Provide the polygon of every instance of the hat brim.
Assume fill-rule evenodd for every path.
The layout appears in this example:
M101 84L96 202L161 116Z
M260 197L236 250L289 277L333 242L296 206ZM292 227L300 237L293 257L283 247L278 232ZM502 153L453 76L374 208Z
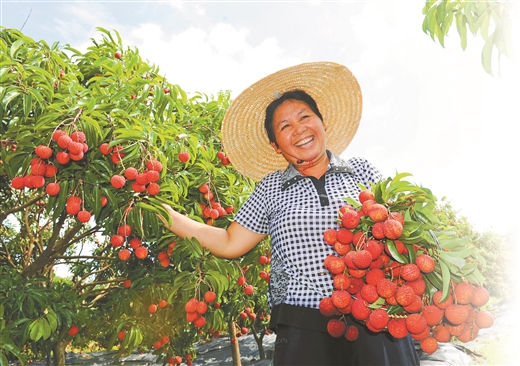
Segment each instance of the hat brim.
M288 91L299 89L305 91L315 100L322 115L326 130L326 148L338 156L345 150L355 135L358 128L362 110L362 96L360 87L357 80L349 69L342 65L331 62L312 62L298 65L281 70L265 77L250 86L234 99L224 117L222 124L222 141L224 149L233 167L243 175L257 181L261 180L264 176L277 170L284 170L288 164L281 154L277 154L270 144L264 127L265 113L267 106L279 96Z

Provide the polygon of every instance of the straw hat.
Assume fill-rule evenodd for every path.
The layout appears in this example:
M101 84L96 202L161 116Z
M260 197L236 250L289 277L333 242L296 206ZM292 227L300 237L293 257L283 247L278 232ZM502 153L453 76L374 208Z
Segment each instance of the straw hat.
M331 62L310 62L283 69L265 77L255 83L242 92L232 103L227 111L222 124L222 141L224 149L235 169L245 176L257 181L261 180L264 176L276 170L284 170L288 164L281 154L277 154L270 144L264 127L265 113L267 106L274 100L285 92L297 89L307 92L315 101L323 117L323 121L326 127L326 148L339 156L350 143L356 132L360 121L362 108L362 96L359 84L349 69L342 65Z

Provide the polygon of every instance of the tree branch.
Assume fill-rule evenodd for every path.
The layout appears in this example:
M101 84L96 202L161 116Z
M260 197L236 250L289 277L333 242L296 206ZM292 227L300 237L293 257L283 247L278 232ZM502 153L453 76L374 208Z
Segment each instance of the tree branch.
M20 206L16 206L0 213L0 225L1 227L3 221L11 214L21 211L30 206L36 203L36 202L44 197L44 194L42 194Z

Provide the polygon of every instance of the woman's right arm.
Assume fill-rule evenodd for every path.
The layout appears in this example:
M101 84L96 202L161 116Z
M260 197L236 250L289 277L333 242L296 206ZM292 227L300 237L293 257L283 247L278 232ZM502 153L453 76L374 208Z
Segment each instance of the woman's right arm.
M170 205L163 204L170 216L172 223L171 225L163 218L159 216L166 228L182 238L195 238L200 242L203 247L207 249L216 256L224 258L235 258L245 254L260 242L266 235L256 233L244 227L236 222L232 222L227 229L216 227L201 223L183 215L172 209Z

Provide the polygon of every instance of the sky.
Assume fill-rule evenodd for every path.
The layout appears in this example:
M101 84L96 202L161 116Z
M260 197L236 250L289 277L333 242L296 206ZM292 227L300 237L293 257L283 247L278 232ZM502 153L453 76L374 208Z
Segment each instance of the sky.
M359 81L363 94L363 114L358 132L342 157L361 156L372 162L386 177L405 172L412 173L411 181L429 188L440 200L443 196L479 231L512 232L518 239L518 189L516 185L519 155L517 147L520 95L520 64L505 57L493 60L495 77L486 73L481 64L482 38L469 34L467 48L463 51L455 28L448 34L444 48L422 31L422 0L368 1L30 1L0 0L0 26L18 29L35 40L44 40L50 44L57 41L83 51L92 44L91 38L100 39L96 26L119 31L125 47L136 47L144 58L157 65L168 80L190 93L200 92L214 95L220 90L230 90L233 97L258 79L283 68L310 61L332 61L346 65ZM514 47L518 56L520 52L520 11L517 7L513 22Z

